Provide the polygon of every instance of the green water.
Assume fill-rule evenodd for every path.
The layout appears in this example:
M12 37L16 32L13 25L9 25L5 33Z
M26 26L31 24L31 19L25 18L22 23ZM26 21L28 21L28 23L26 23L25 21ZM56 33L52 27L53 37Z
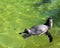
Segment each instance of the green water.
M60 48L60 0L51 0L51 3L47 3L37 6L39 5L35 5L36 2L41 2L41 0L0 0L0 48ZM52 17L54 22L53 23L53 27L50 31L51 35L52 33L53 38L53 42L51 43L49 43L49 41L48 37L44 34L40 36L33 36L27 39L23 39L22 37L23 36L18 34L19 32L23 32L25 28L30 28L32 26L40 24L44 24L47 18L48 17Z

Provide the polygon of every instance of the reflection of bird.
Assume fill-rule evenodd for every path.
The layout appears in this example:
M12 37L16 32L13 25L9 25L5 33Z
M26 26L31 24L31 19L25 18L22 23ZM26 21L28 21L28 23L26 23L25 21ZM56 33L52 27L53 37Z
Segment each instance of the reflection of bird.
M27 38L33 35L37 35L45 33L48 37L50 42L52 42L52 38L53 39L49 31L49 30L52 26L52 22L53 24L52 19L53 18L48 18L45 24L44 25L40 25L34 26L29 29L25 29L25 31L21 33L18 34L23 34L23 37L26 38Z

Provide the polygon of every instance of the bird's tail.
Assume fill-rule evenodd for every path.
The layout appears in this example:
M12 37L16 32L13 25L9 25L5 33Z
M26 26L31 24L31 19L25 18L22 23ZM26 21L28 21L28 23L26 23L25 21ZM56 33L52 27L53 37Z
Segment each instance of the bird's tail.
M27 38L31 36L30 34L25 32L22 32L18 34L23 34L22 38L23 36L23 38Z
M32 35L26 34L25 34L21 37L26 38L27 38L31 36Z
M18 33L21 34L26 33L24 32L20 32L22 33Z

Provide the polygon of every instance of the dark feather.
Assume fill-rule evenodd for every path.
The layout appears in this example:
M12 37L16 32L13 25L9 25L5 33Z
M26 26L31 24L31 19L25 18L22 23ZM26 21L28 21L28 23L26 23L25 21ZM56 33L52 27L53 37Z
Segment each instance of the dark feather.
M27 34L25 34L21 37L26 38L27 38L31 36L32 35L25 33Z
M46 34L48 37L50 42L54 41L53 40L53 38L51 34L49 33L51 32L46 32Z

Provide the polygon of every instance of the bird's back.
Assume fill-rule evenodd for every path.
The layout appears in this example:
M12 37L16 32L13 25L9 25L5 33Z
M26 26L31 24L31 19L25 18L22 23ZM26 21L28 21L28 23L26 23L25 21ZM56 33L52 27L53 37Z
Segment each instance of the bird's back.
M31 30L31 34L39 34L47 32L48 28L46 25L38 25L33 27L29 30Z

